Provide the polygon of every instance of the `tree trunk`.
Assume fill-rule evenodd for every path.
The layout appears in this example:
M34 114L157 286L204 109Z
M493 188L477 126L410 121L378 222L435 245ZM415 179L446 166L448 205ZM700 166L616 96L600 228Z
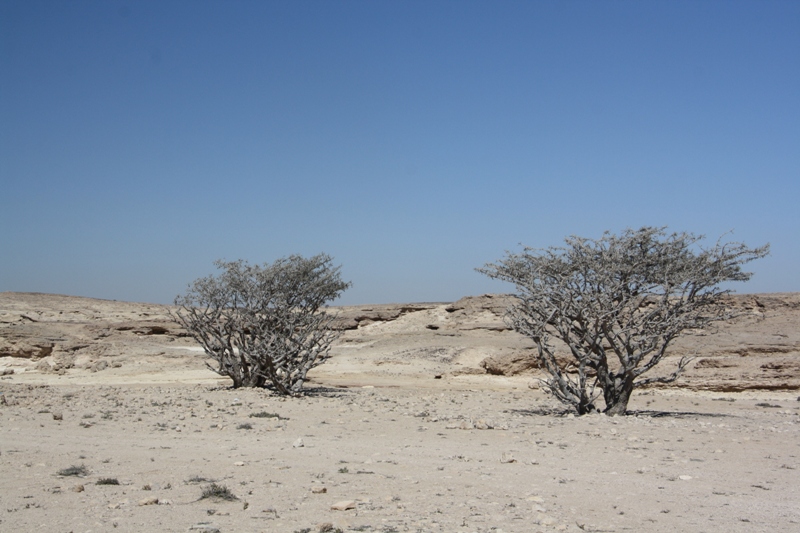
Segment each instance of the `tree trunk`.
M256 373L251 373L248 377L243 380L242 386L254 388L261 388L265 386L266 380L264 377Z
M604 389L604 395L606 406L604 413L610 416L623 415L627 413L627 407L633 388L633 378L630 376L621 376L615 378L612 385Z
M581 396L580 402L577 407L578 415L583 415L591 413L597 410L592 401L590 397L584 393Z

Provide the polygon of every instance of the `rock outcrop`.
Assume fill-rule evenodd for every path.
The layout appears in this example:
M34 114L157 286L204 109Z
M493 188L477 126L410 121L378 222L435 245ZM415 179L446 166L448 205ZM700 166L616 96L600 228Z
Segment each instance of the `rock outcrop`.
M327 363L312 371L315 379L345 382L347 376L381 376L385 382L392 379L476 376L542 376L532 342L509 328L503 317L515 298L508 295L483 295L463 298L452 303L391 304L336 307L335 327L342 331ZM12 379L24 372L108 374L132 367L154 376L162 369L191 368L202 372L206 361L200 348L183 329L171 320L167 306L31 293L0 293L0 371L7 372L2 379ZM685 374L672 386L723 391L754 389L792 390L800 388L800 293L743 295L731 297L730 304L744 314L733 322L721 324L716 330L680 338L671 345L668 355L650 375L669 374L683 355L696 357ZM569 357L563 346L559 351Z

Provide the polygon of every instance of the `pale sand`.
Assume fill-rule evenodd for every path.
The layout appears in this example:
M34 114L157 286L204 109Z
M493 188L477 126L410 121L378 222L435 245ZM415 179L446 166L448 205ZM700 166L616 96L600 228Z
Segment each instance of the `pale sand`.
M540 391L529 388L537 375L503 377L471 374L485 355L524 347L524 341L490 327L494 318L479 312L461 318L457 328L447 323L457 312L434 307L347 331L329 363L316 370L306 398L284 399L261 390L231 390L228 382L203 368L203 359L186 339L109 329L109 325L133 320L145 311L136 304L112 303L71 330L51 316L66 353L79 354L62 375L35 371L35 362L6 356L0 365L17 371L0 382L0 531L173 531L272 532L319 531L326 522L343 531L476 532L599 531L800 532L800 404L797 390L691 391L685 387L638 392L631 403L632 416L611 418L600 415L573 417ZM745 323L732 332L751 339L756 323L762 336L786 335L783 346L794 347L796 331L779 332L792 321L783 316ZM731 367L698 369L683 382L733 383ZM108 341L112 349L95 344L68 353L67 344L87 331L101 331L114 332L94 342ZM226 487L240 499L232 503L197 499L212 480ZM25 312L6 303L4 333L19 342L24 323L12 318ZM92 355L122 363L98 372L87 371ZM796 352L786 349L762 356L786 364L797 362ZM88 468L86 477L59 476L57 472L74 465ZM36 325L48 321L44 306L37 303ZM784 372L779 379L791 386L797 375ZM333 510L335 503L351 501L353 509ZM101 478L116 478L120 485L97 485ZM156 306L139 320L158 319ZM263 411L281 418L250 417ZM73 302L79 312L92 306ZM424 327L439 319L439 330Z

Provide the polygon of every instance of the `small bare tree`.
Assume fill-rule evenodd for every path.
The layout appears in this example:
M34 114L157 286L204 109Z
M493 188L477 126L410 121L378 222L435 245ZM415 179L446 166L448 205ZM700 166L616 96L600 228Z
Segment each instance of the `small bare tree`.
M333 267L331 256L320 254L310 258L295 255L261 266L253 266L244 261L218 261L214 263L222 271L220 275L201 278L190 284L186 294L176 298L175 303L178 308L172 318L184 327L216 363L211 369L221 375L231 377L234 388L271 386L281 394L300 395L309 370L325 361L332 343L339 334L330 328L335 317L322 308L351 285L341 280L340 267Z
M704 237L686 233L665 234L665 228L645 227L638 230L627 230L620 236L605 233L601 239L593 240L573 236L566 239L566 246L524 250L477 270L493 278L516 284L519 301L508 310L507 320L512 328L535 341L541 365L550 376L543 381L546 390L582 415L594 410L599 388L605 400L604 412L610 415L624 414L633 389L649 384L673 382L691 360L683 357L674 372L668 376L641 378L662 360L672 340L684 333L701 330L716 322L732 318L734 313L724 302L729 291L718 286L724 282L748 280L752 274L742 271L742 264L767 255L770 245L751 249L740 243L720 243L706 250L697 244ZM563 340L570 352L570 365L559 365L551 338Z

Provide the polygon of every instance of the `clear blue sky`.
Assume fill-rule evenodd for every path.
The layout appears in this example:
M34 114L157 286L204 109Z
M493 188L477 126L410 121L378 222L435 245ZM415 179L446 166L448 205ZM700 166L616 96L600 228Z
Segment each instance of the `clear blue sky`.
M752 264L754 279L735 288L740 292L800 291L800 1L549 1L128 1L59 1L1 0L0 5L0 290L50 292L134 301L169 302L193 279L212 273L215 258L266 262L290 254L331 253L353 285L338 304L455 300L466 295L510 290L472 270L520 247L558 245L569 234L592 237L650 224L707 235L711 241L733 229L732 239L754 246L771 242L772 256Z

